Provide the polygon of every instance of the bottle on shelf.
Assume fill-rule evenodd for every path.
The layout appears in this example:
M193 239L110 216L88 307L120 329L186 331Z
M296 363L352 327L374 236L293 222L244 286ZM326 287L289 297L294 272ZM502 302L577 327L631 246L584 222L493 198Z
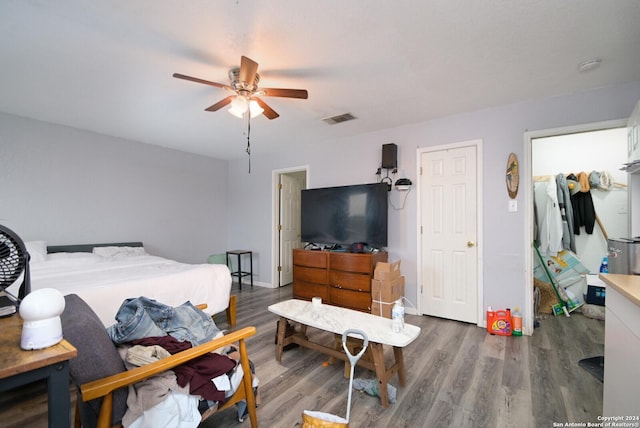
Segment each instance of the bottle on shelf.
M404 329L404 307L402 303L402 299L398 299L394 304L392 311L392 331L395 333L401 333Z
M515 336L522 336L522 315L519 308L517 306L512 314L512 335Z

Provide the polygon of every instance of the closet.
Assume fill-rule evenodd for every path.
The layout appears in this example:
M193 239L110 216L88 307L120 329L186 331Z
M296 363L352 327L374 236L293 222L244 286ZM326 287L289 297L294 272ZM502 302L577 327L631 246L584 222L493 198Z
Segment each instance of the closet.
M599 270L603 257L607 255L607 238L629 237L627 174L619 169L627 159L627 138L626 127L532 139L532 171L533 175L536 233L542 255L553 255L562 248L571 249L587 272L596 274ZM572 234L573 239L568 239L566 227L563 232L560 208L553 205L562 202L553 196L558 176L570 179L567 182L571 194L570 199L580 208L575 216L573 209L565 211L567 216L578 222L577 234ZM586 291L586 280L583 285L573 289L581 298ZM561 236L558 242L558 232Z

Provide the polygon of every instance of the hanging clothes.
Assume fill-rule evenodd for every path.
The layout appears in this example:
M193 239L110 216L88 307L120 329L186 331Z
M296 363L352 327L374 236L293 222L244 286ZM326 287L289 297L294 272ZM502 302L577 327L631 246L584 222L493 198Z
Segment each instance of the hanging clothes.
M588 175L585 173L580 173L581 181L574 173L567 176L568 182L573 181L579 183L571 191L571 202L573 210L574 222L574 235L580 235L580 228L584 226L586 234L593 234L596 217L595 209L592 198L588 181Z
M581 192L589 192L591 188L589 180L589 176L588 174L584 172L580 172L579 174L578 172L578 180L581 186Z
M601 190L611 190L614 184L615 184L612 175L607 171L601 171L600 174L600 183L598 187Z
M575 253L576 251L576 247L574 231L574 221L573 210L571 200L571 196L565 175L561 173L556 176L557 194L559 206L561 214L562 226L563 230L562 237L562 244L565 249L568 249Z
M563 249L562 239L563 237L563 229L562 218L558 198L558 194L556 180L554 176L549 176L547 181L540 182L536 183L535 190L535 197L536 215L538 222L538 239L540 251L546 254L554 256Z

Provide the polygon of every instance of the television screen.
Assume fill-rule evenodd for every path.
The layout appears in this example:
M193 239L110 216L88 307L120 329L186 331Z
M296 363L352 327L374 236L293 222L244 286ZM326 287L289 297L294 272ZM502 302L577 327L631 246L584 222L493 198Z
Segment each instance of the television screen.
M387 246L388 186L383 183L357 185L310 189L301 190L301 237L303 242L318 244L329 244L350 245L354 243L363 242L373 247L382 247Z

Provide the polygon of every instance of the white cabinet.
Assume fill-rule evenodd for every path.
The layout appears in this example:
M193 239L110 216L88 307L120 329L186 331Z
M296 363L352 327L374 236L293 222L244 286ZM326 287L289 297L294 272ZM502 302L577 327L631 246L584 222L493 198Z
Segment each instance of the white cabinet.
M627 416L638 415L640 408L640 398L636 390L640 384L640 371L637 366L640 359L640 303L638 299L640 287L640 276L618 275L605 275L601 277L607 284L605 335L604 399L603 416Z

